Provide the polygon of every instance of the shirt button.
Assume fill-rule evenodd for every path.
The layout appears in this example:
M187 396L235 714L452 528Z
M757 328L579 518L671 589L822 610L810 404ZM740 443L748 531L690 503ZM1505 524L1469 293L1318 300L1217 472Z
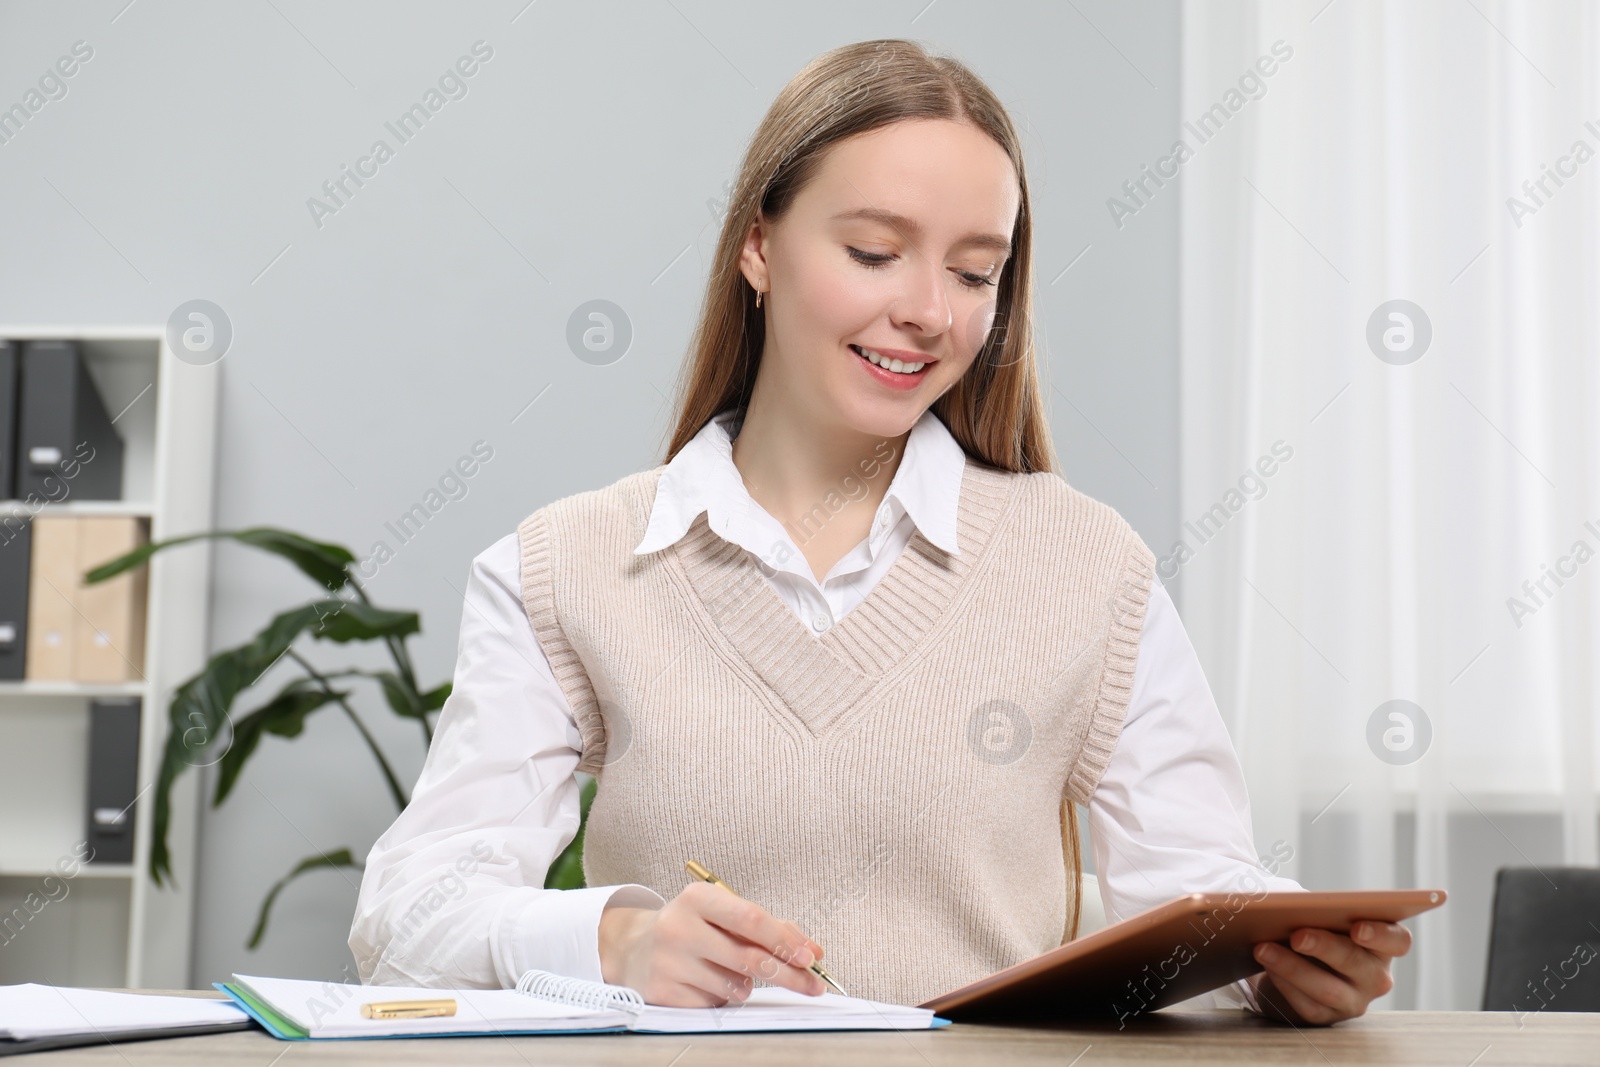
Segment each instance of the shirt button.
M831 623L830 617L825 613L818 613L812 620L813 628L819 632L825 631Z

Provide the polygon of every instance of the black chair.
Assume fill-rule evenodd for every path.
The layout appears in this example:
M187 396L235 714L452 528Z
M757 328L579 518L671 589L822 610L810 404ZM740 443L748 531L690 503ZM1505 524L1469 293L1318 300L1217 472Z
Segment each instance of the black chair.
M1600 868L1502 868L1497 871L1487 972L1482 1010L1525 1013L1544 1010L1564 1012L1600 1012Z

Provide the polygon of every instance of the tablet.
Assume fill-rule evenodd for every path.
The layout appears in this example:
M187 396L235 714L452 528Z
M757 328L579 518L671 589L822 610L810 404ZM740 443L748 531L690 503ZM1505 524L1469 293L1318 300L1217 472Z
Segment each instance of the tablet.
M1287 945L1291 934L1302 927L1348 933L1359 920L1401 921L1444 904L1447 893L1438 889L1411 890L1305 891L1261 891L1253 893L1199 893L1184 895L919 1005L954 1021L1013 1021L1079 1018L1129 1019L1245 978L1264 969L1254 958L1253 945L1267 940Z

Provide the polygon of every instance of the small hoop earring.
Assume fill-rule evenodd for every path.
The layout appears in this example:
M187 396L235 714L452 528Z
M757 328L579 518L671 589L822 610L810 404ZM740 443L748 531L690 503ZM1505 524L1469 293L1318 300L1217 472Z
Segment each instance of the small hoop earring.
M758 310L761 306L762 294L763 291L758 289L756 293L755 305Z

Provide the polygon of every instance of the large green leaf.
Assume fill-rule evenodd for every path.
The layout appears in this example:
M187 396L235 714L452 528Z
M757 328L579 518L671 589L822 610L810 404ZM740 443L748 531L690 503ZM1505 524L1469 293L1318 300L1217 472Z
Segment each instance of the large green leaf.
M452 681L447 681L433 689L422 693L423 711L433 711L442 708L452 691Z
M226 757L226 746L236 742L237 726L230 721L231 708L239 693L250 686L303 634L340 643L407 636L421 629L416 612L384 610L361 601L324 598L279 614L249 643L214 655L203 671L178 688L169 707L169 733L154 797L150 874L159 886L171 873L168 843L171 786L186 767L208 765ZM234 766L229 781L238 773Z
M395 713L405 718L421 718L426 710L423 705L421 696L397 674L387 671L369 672L380 684L386 701Z
M580 790L580 824L575 837L550 866L544 887L548 889L575 889L586 887L582 864L583 844L589 811L598 786L598 780L591 778Z
M391 671L364 672L379 682L386 701L394 712L402 717L419 719L443 706L451 691L452 683L446 682L431 690L420 693L401 676Z
M307 716L322 707L348 695L347 691L325 689L312 679L301 677L288 684L271 701L232 724L232 744L218 763L218 773L212 806L220 805L231 790L244 764L256 748L263 734L270 733L285 737L295 737L301 733Z
M419 615L415 612L390 610L376 607L361 601L327 598L308 605L316 614L317 627L312 632L314 637L340 642L408 636L420 632Z
M256 527L237 531L212 531L182 536L146 544L118 558L99 565L86 573L85 581L90 584L108 579L142 564L158 551L201 539L226 538L275 554L289 561L314 581L330 591L338 591L352 579L348 567L356 559L349 550L337 544L317 542L289 531L270 527Z
M248 643L213 655L201 672L178 687L169 706L169 731L154 795L150 873L158 885L171 875L171 860L167 840L170 818L170 790L179 775L190 766L210 765L223 757L232 741L230 711L235 698L280 658L298 636L318 622L318 614L311 604L280 613Z
M272 906L280 892L293 880L306 872L319 869L347 867L359 870L362 866L355 862L349 848L342 848L332 852L319 854L304 859L286 875L273 885L262 903L256 924L247 945L251 949L256 948L264 935Z
M170 790L179 775L190 766L210 765L225 757L226 748L233 740L230 710L239 693L255 683L301 634L342 642L417 632L418 621L416 613L388 611L355 601L329 597L279 614L247 644L215 654L200 673L177 688L169 708L169 732L154 796L150 874L158 885L171 875L170 854L167 841L170 818Z

